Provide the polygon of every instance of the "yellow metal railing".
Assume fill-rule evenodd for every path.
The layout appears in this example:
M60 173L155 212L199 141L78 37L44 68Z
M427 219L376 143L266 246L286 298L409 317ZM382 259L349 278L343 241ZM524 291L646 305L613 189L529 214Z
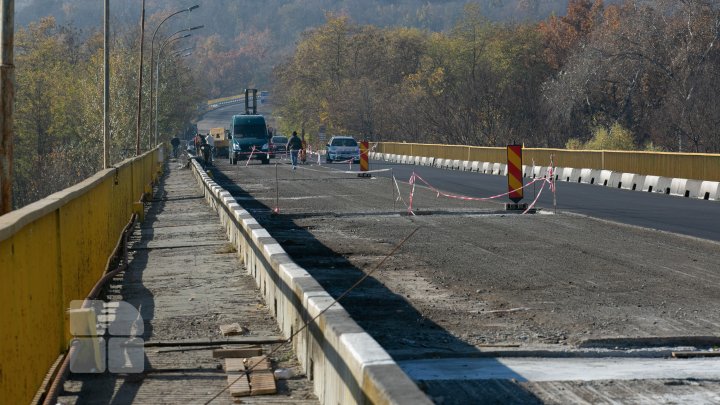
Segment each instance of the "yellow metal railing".
M150 187L159 174L162 166L162 151L159 147L141 156L124 161L115 168L107 169L78 184L39 201L0 217L0 357L0 403L21 404L30 402L50 367L60 354L68 348L70 337L66 313L70 301L84 298L102 275L107 261L124 227L132 216L133 206Z
M583 151L558 149L524 148L523 153L523 163L528 166L534 161L537 166L548 166L552 154L556 166L565 167L599 169L638 174L711 181L720 181L720 154L668 153L662 152L612 151ZM403 155L499 163L506 163L506 149L501 147L481 147L452 145L379 142L376 152Z
M223 102L233 100L240 99L244 99L245 95L241 94L242 95L238 95L220 98L209 100L207 101L207 105L209 106Z

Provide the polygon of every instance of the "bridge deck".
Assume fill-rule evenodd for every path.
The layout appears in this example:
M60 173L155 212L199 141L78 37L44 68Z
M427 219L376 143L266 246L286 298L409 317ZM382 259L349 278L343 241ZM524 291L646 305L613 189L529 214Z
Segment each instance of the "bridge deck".
M236 322L250 330L244 337L278 337L280 332L271 313L256 290L253 279L247 275L225 235L216 215L204 201L189 169L179 169L177 163L171 162L169 172L162 180L145 220L132 236L130 268L110 283L105 297L107 301L127 301L137 308L144 320L144 341L176 341L222 339L219 326ZM212 358L212 349L220 346L145 347L145 372L140 374L73 374L65 385L65 391L58 402L65 404L117 404L204 403L225 387L227 380L219 359ZM278 382L278 394L242 397L243 403L318 404L312 390L312 383L302 375ZM293 368L298 374L301 370L291 349L286 345L273 355L273 367ZM233 398L225 391L212 404L233 403ZM262 348L267 352L276 346L265 343Z

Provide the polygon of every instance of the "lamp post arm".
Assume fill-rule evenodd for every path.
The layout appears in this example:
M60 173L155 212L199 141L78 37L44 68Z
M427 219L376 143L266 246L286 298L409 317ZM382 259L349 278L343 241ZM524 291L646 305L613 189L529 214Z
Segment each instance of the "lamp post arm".
M154 59L154 44L155 38L161 26L169 19L174 16L184 12L190 12L195 9L199 8L199 5L195 5L188 8L172 13L163 19L158 25L154 31L151 41L151 48L150 69L151 73L150 82L150 97L149 120L149 138L152 131L153 116L152 99L154 91L154 86L153 80L154 72L152 68L153 63Z

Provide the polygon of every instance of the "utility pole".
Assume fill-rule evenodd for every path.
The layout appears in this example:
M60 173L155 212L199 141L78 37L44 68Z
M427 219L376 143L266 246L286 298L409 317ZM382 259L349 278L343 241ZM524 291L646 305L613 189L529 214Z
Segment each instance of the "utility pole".
M141 133L142 97L143 73L143 58L144 36L145 14L145 0L142 0L141 26L140 29L140 41L139 64L138 94L137 111L136 140L136 156L139 156L141 152L140 144L141 140Z
M14 135L13 129L14 79L14 0L2 0L0 12L0 32L2 36L0 48L0 154L0 216L12 210L13 139Z
M103 111L103 133L104 137L103 148L103 168L110 168L110 162L109 151L110 145L109 105L110 97L110 87L109 58L110 22L109 15L110 11L109 4L109 0L104 0L104 88Z

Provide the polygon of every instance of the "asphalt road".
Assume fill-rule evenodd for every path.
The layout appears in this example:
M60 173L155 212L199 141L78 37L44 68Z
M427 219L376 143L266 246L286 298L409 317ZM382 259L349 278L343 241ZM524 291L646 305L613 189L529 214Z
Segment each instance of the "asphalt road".
M558 181L556 193L558 210L567 211L626 224L682 234L716 241L720 241L720 202L694 199L651 193L625 190L593 185L581 184ZM392 168L392 172L398 181L407 182L413 171L433 186L447 192L473 197L486 197L507 192L507 177L421 166L393 164L374 160L370 169ZM547 186L539 198L537 206L546 209L553 209L553 196ZM531 203L534 195L532 186L526 189L524 202ZM377 173L378 176L391 176L387 173ZM500 202L511 202L506 198L500 198ZM536 189L538 192L542 184L538 182ZM416 206L421 207L422 202L418 201Z
M212 176L277 240L296 263L307 270L331 295L338 297L371 270L370 277L341 300L342 307L398 362L437 359L448 361L433 364L442 380L416 375L422 388L438 403L477 403L477 398L485 398L487 403L578 403L581 397L587 403L688 403L680 389L686 385L643 370L656 371L650 363L626 381L616 374L598 375L591 381L542 381L533 376L523 366L502 360L508 357L533 357L541 371L564 366L545 360L556 357L660 357L669 366L695 363L663 359L677 347L695 346L707 349L702 337L715 335L720 324L718 287L720 280L720 250L717 243L574 215L529 215L505 214L497 203L443 199L424 187L415 189L413 204L420 216L403 215L402 203L393 204L393 183L387 178L362 179L342 172L348 165L302 165L294 171L283 158L268 166L253 162L231 166L224 160L218 161ZM433 184L435 176L448 176L457 186L492 176L429 169L420 174ZM703 388L689 387L695 403L713 403L720 392L717 382L703 383ZM510 378L484 380L474 374L457 376L452 370L483 368L488 364ZM589 359L577 363L579 380L587 367L598 367ZM398 187L407 202L410 186L401 183ZM711 373L716 382L720 364L713 361ZM392 248L412 234L400 248L385 260ZM414 375L414 363L406 363L409 375ZM615 371L627 369L622 361ZM401 179L400 167L392 172ZM460 364L449 359L465 358ZM491 359L479 364L477 358Z
M233 104L224 106L206 113L201 117L197 124L199 133L208 133L211 128L222 127L229 128L233 115L241 114L244 113L244 104ZM269 105L258 105L258 113L268 116L270 109Z
M697 337L716 335L720 321L717 310L720 258L717 243L678 236L682 233L718 240L718 203L568 183L558 183L558 215L497 215L501 202L475 202L444 199L424 188L415 190L413 208L434 215L403 216L401 203L393 204L391 173L401 182L407 182L414 170L432 185L452 193L484 198L507 190L505 177L424 167L373 162L370 169L392 168L392 172L376 173L380 178L364 179L341 173L348 165L305 165L293 171L284 159L276 159L271 166L254 163L231 166L221 159L213 170L214 177L279 242L294 261L311 273L331 295L337 297L371 269L379 269L340 302L357 322L398 361L492 357L491 363L513 378L488 380L445 375L438 381L418 375L419 385L438 403L476 403L479 397L490 403L601 403L716 402L720 391L717 381L718 365L712 362L713 379L694 385L681 379L669 379L636 371L631 381L604 375L593 381L536 381L522 377L520 366L497 363L506 357L537 357L541 367L559 367L546 359L554 357L666 357L673 347L697 345ZM416 230L414 236L382 264L392 247ZM546 188L539 205L547 210L552 207L552 196ZM406 202L410 187L402 183L397 186ZM613 221L599 221L565 212L575 212ZM627 227L616 223L630 223L642 227ZM663 229L672 233L651 231L645 228Z
M647 193L583 184L563 182L558 181L556 191L557 209L626 224L682 234L716 241L720 241L720 202L700 200L653 193ZM397 180L407 182L413 171L417 173L434 187L452 193L475 197L486 197L507 192L507 182L506 177L420 166L393 164L388 162L372 161L371 169L391 168ZM197 124L200 132L208 132L210 128L229 125L232 115L242 113L245 105L238 104L223 107L206 113ZM550 190L546 186L536 206L546 209L553 209L553 199ZM534 197L533 187L528 187L524 202L530 203ZM259 106L261 113L268 113L270 106ZM381 173L376 176L390 177L390 172ZM422 201L417 201L416 207L422 208ZM510 201L504 198L497 201L504 203ZM539 191L541 183L537 183L536 191ZM340 165L333 165L334 168L341 169Z

